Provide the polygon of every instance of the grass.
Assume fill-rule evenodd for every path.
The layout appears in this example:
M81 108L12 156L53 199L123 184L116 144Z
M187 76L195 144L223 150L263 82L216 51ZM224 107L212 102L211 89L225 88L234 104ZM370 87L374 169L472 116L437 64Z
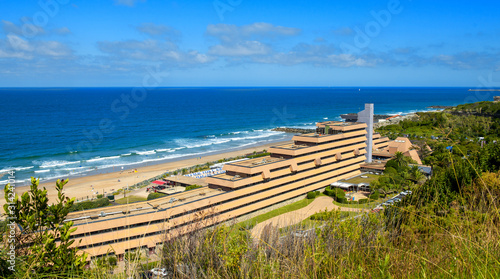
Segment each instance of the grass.
M355 184L364 183L369 183L373 181L378 179L380 176L381 175L369 174L362 174L362 175L342 181L343 182ZM360 176L367 176L367 178L363 178Z
M279 231L282 235L290 232L291 231L302 230L306 230L318 227L324 224L325 224L326 221L316 220L311 220L310 218L312 215L307 218L299 223L289 226L281 228L279 228ZM360 212L344 211L343 210L340 214L341 219L345 219L351 217L357 216L357 215L361 214Z
M121 204L128 204L142 201L146 201L147 199L143 197L135 196L130 196L128 197L127 197L115 200L116 203Z
M257 224L264 221L282 214L297 210L303 208L307 206L315 200L313 199L304 199L299 201L298 201L280 208L271 211L257 216L245 221L238 223L237 226L240 227L250 229L254 227Z
M379 204L383 203L384 201L388 200L388 198L386 199L380 199L369 203L361 204L347 204L339 203L336 201L332 199L332 202L336 205L341 207L352 208L370 209L373 208Z

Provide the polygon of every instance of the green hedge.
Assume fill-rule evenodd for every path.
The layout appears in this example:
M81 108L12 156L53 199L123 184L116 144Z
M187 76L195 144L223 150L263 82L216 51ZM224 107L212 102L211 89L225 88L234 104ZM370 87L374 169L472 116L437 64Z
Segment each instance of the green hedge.
M73 204L73 205L70 210L70 212L97 208L104 207L110 205L110 202L108 198L102 198L92 201L86 201L78 203Z
M190 185L185 188L185 192L186 191L190 190L199 188L203 187L199 185L194 184L196 185Z
M368 197L373 200L378 200L380 197L380 193L377 191L375 192Z
M307 195L307 199L314 199L316 196L316 192L308 192Z
M347 198L343 197L338 197L336 198L337 202L345 204L349 203L348 202Z
M359 199L358 202L360 204L364 204L369 202L369 200L367 199Z
M335 193L337 198L345 198L345 193L342 189L338 188L335 188Z
M156 192L157 193L153 192L149 194L147 198L147 200L152 200L157 198L161 198L162 197L167 196L167 194Z
M330 186L329 186L325 188L324 194L328 196L335 197L335 193L334 192L331 188Z

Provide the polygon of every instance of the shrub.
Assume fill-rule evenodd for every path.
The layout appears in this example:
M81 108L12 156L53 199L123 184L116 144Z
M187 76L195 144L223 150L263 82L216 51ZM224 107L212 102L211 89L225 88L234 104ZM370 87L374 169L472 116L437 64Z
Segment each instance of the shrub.
M316 197L316 193L314 192L308 192L307 195L307 199L314 199Z
M325 188L324 194L328 196L335 197L335 193L334 192L331 188L330 186L329 186Z
M109 264L112 266L116 266L117 264L117 258L114 256L110 256L108 259Z
M78 203L73 204L70 209L70 212L84 210L97 208L104 207L110 205L110 202L108 198L101 198L94 201L86 201Z
M8 203L3 206L7 219L16 220L15 224L19 228L9 233L15 240L15 245L10 244L10 248L15 256L15 269L5 269L4 243L0 244L2 246L0 260L0 276L15 278L37 277L42 278L64 278L71 272L72 277L77 277L84 272L87 254L79 254L77 248L71 247L75 240L71 240L71 235L76 229L73 225L73 221L64 222L75 200L67 198L62 191L68 180L56 180L57 199L49 201L46 188L39 189L39 179L31 178L30 190L23 193L21 197L16 196L9 198L12 188L9 183L5 187L5 201Z
M360 204L364 204L368 203L369 200L367 199L362 199L358 200L359 205Z
M333 189L335 190L335 196L338 198L345 198L345 193L342 189L338 188Z
M368 197L373 200L378 200L380 197L380 193L377 191L376 191Z
M149 194L147 198L147 200L151 200L159 198L166 196L167 196L167 194L156 192L157 193L153 192Z
M316 197L320 195L320 191L315 191L315 195Z
M338 197L336 198L337 202L344 204L347 204L348 202L347 198L343 197Z
M97 197L97 199L103 198L103 194L98 194Z

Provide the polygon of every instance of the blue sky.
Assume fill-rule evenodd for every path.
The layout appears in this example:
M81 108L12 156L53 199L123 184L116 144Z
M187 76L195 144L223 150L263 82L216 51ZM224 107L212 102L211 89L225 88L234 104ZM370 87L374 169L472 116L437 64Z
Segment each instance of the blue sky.
M64 0L18 1L0 0L0 87L72 86L360 86L479 86L487 80L489 85L500 86L500 4L496 1L420 1L416 0L354 1L312 1L290 0L286 1L234 0L175 1L161 0Z

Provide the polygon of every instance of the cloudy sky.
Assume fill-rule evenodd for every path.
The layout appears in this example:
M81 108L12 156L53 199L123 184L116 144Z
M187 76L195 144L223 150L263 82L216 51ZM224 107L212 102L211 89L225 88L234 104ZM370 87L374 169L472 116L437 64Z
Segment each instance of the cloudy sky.
M0 0L0 87L139 86L147 84L167 86L477 86L480 79L488 78L500 84L500 3L496 1L455 1L401 0L367 1L327 0L323 1L291 0L284 1L238 0L192 0L186 1L150 0L45 0L36 1L17 0ZM159 84L144 81L149 76L156 76Z

